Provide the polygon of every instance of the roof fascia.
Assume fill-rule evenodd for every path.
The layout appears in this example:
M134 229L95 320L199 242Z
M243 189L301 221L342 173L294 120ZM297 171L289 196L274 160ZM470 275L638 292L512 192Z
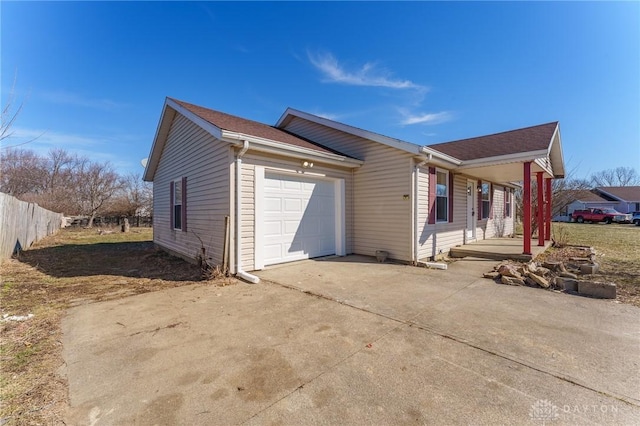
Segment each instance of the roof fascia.
M594 188L599 192L600 192L620 202L625 202L628 200L625 200L620 197L602 189L599 187Z
M213 136L217 139L222 139L222 129L216 126L194 113L179 104L171 99L167 99L167 105L169 106L202 128Z
M452 165L459 166L464 163L462 161L456 158L443 153L427 146L420 147L423 154L430 155L434 157Z
M552 136L548 149L548 155L551 162L551 166L553 171L552 175L557 178L565 178L565 171L563 153L560 134L559 124L556 124L556 127ZM558 168L561 170L554 170ZM555 142L557 137L557 143Z
M313 159L327 163L340 166L353 168L360 167L364 161L337 154L322 152L307 148L282 143L267 139L245 134L223 130L221 139L236 145L246 140L250 143L250 148L259 151L264 152L302 159Z
M165 100L162 111L157 127L146 165L143 175L143 180L145 181L152 182L159 162L160 156L166 142L168 134L170 121L174 118L175 111L168 111L167 104L168 99Z
M341 123L291 108L287 108L285 112L276 123L276 127L283 128L295 117L301 118L327 127L366 139L394 148L413 154L420 154L421 146L397 139L392 138L372 132L361 129L342 123Z
M547 158L547 150L530 151L521 153L510 154L463 161L459 168L462 169L474 167L479 167L516 162L524 162L535 161L541 158Z

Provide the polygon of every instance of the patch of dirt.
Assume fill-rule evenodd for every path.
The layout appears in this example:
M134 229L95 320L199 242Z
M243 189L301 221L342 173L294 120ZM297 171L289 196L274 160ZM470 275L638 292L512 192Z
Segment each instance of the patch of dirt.
M620 302L640 307L640 259L637 261L624 260L610 257L603 253L599 252L596 247L596 261L600 266L598 273L588 277L594 281L615 283L617 287L616 300ZM561 261L567 263L571 263L570 259L576 257L582 257L584 252L579 247L569 246L558 248L551 248L536 258L536 261Z
M236 279L224 277L208 280L211 274L204 274L200 268L155 248L150 228L133 228L131 233L98 234L98 229L67 229L36 244L29 250L21 253L18 258L4 260L0 265L0 315L35 315L26 321L0 321L0 400L0 425L63 425L68 398L66 381L56 373L63 363L60 322L66 308L77 305L121 298L143 293L187 285L230 285L236 283Z

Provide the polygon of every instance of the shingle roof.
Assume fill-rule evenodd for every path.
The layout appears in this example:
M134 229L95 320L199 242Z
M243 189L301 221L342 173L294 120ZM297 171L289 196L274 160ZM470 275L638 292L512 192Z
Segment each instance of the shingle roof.
M596 190L612 195L616 197L621 200L627 201L636 202L640 201L640 186L627 186L623 187L619 186L613 186L611 187L597 187Z
M566 190L564 195L570 198L578 201L587 202L608 202L608 200L593 192L589 190L586 189L582 190Z
M309 149L321 152L341 155L349 158L349 156L324 146L300 137L294 135L283 130L255 121L235 116L199 106L175 99L169 98L189 111L217 127L224 130L249 135L303 148Z
M478 137L431 145L429 147L455 158L465 161L475 159L492 157L548 149L557 126L559 122L552 122L545 124Z

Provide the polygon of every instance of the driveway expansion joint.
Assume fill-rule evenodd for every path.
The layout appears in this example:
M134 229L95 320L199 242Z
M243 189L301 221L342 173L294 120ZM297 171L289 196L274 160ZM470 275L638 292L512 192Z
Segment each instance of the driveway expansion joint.
M544 369L533 364L477 345L465 339L424 326L414 322L413 320L427 311L425 309L408 320L404 320L360 307L324 294L271 280L262 278L262 282L292 290L299 291L310 296L327 300L336 303L393 321L399 324L414 327L440 337L451 340L493 356L515 363L524 367L552 377L606 397L612 398L629 405L633 406L640 407L640 400L627 396L614 394L603 390L596 389L573 378ZM360 349L334 365L329 369L333 368L362 350ZM400 327L396 327L374 340L379 340L385 336L391 331L398 329ZM478 281L479 280L475 280L466 286L456 291L454 294ZM308 381L305 385L326 373L328 370ZM296 392L299 388L289 394Z

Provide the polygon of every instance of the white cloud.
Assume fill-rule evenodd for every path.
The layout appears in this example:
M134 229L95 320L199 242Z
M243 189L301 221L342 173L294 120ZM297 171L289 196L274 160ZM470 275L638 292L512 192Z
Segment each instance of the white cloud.
M454 116L449 112L445 111L436 113L419 113L415 114L405 111L401 111L404 117L401 121L401 125L425 124L429 125L442 123L451 120Z
M365 63L361 68L354 71L349 71L345 69L331 53L314 54L310 52L307 52L309 60L316 68L322 72L325 77L325 81L360 86L366 86L381 87L397 89L412 89L422 91L426 91L426 87L417 84L409 80L393 79L386 70L377 69L374 63Z
M126 104L117 102L110 99L102 98L95 99L93 98L89 98L70 92L61 90L59 91L53 91L41 93L42 98L49 102L59 104L106 110L111 110L126 107Z
M341 115L337 114L329 113L319 112L312 113L319 117L334 121L339 119Z

